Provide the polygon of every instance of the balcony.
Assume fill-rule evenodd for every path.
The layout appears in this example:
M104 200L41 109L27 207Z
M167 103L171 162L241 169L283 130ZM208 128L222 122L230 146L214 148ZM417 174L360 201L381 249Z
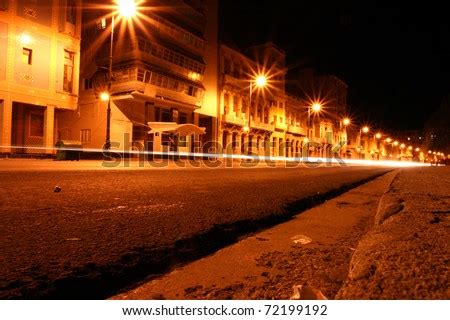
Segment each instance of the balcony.
M146 84L144 94L148 96L157 98L158 99L173 101L186 104L192 105L198 107L202 107L202 100L198 98L190 96L184 93L185 92L176 91L148 84Z
M307 130L308 129L293 125L289 125L287 128L287 130L289 133L301 135L306 136L307 134Z
M283 131L286 131L287 129L287 124L282 123L278 122L274 123L273 121L272 124L273 125L275 126L275 129Z
M247 89L248 92L249 90L249 82L248 80L236 78L230 75L226 74L224 74L223 77L223 81L224 85L228 85L240 88L242 90Z
M274 126L270 124L254 120L252 120L250 124L250 127L253 129L266 131L270 131L270 132L274 131Z
M241 126L245 126L247 121L246 121L245 117L239 117L234 114L225 114L223 115L222 116L222 121L228 123Z

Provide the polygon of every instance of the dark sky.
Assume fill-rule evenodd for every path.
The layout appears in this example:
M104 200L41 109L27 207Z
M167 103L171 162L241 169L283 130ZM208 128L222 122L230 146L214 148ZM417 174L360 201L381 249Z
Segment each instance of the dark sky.
M450 93L450 15L444 4L437 1L420 1L418 5L410 1L402 3L393 1L385 2L366 0L355 1L285 0L220 0L221 30L223 40L242 47L257 43L272 41L287 51L288 67L314 67L318 73L337 75L349 85L349 101L353 113L362 121L369 121L386 129L421 129L425 121L440 104L444 96Z

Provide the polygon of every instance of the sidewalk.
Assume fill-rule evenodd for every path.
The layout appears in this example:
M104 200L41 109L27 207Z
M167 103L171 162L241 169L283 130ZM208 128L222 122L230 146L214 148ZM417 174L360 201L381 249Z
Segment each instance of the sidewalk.
M351 262L349 279L336 297L340 299L450 299L450 167L441 167L438 168L402 170L395 179L386 194L382 197L376 217L376 226L360 242Z
M245 239L210 256L178 269L169 274L116 297L112 299L289 299L293 293L292 286L306 283L322 292L328 298L332 300L347 277L350 260L359 240L372 226L380 197L390 184L396 174L396 170L320 206L307 211L287 222ZM300 244L307 237L313 241L308 244Z
M449 257L448 246L450 242L448 230L449 196L449 168L426 168L397 170L299 215L290 221L245 239L210 256L190 264L132 290L116 296L111 299L288 299L294 295L293 286L305 284L320 291L329 299L449 299ZM401 207L402 211L382 222L381 216L395 213ZM396 205L393 196L403 199L401 206ZM374 227L375 221L382 224Z

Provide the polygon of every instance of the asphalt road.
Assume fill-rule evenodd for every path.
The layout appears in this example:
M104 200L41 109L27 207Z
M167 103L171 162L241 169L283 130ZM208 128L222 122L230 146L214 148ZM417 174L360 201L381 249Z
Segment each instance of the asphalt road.
M275 223L318 201L324 200L344 187L386 173L390 168L360 167L312 169L305 168L213 169L159 170L77 170L73 171L31 170L18 171L0 170L0 298L22 298L82 299L105 298L158 272L164 272L175 265L209 253L236 240L238 236ZM53 192L56 185L61 186L62 192Z

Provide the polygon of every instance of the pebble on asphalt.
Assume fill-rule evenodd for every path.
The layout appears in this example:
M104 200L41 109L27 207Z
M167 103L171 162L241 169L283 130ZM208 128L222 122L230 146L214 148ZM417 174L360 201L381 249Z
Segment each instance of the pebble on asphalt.
M54 192L57 193L61 192L62 191L61 187L57 186L54 188Z

